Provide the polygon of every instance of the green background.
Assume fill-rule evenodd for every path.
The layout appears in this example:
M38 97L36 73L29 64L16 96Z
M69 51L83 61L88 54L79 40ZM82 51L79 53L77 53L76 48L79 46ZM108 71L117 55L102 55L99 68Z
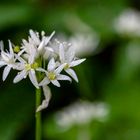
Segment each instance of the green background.
M39 32L43 30L49 35L55 30L56 34L64 34L68 37L70 37L75 33L78 26L72 18L76 17L91 28L90 32L96 32L100 38L100 41L96 50L90 55L85 54L83 57L87 57L86 61L75 69L79 78L79 83L77 84L74 80L72 84L61 82L61 88L58 88L51 85L52 97L48 108L42 112L43 132L43 140L78 140L77 137L79 131L87 131L90 136L90 140L140 140L140 59L140 37L122 36L117 33L113 27L113 21L119 16L121 12L128 8L140 9L140 3L135 0L71 0L67 1L63 0L58 1L56 0L11 0L0 0L0 40L5 41L5 47L8 45L7 40L10 39L15 45L20 44L23 38L27 39L29 28ZM13 70L4 83L2 80L2 75L3 67L0 70L0 134L0 140L33 140L34 136L35 118L34 120L35 100L35 91L33 86L28 79L22 81L16 84L11 83L16 74ZM101 122L93 119L89 124L79 125L75 125L65 131L61 131L61 127L57 126L54 117L57 112L80 99L92 102L105 102L109 107L109 112L107 121ZM81 31L84 29L80 28L77 30ZM127 52L131 49L129 55ZM133 56L133 60L130 56Z

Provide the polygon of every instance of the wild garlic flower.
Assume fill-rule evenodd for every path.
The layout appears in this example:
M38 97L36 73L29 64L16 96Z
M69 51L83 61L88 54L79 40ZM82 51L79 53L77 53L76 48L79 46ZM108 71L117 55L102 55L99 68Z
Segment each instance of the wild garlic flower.
M45 32L43 30L41 34L41 40L38 32L35 32L32 30L29 31L30 35L28 38L28 40L27 42L24 38L22 41L22 48L21 46L22 51L18 54L20 55L25 52L30 55L31 53L31 49L29 48L33 48L36 52L36 57L40 56L38 55L42 55L47 51L52 51L53 53L53 49L49 47L47 47L48 44L51 39L55 33L54 31L50 36L45 36Z
M74 79L78 82L78 79L76 74L72 68L73 67L78 65L82 63L86 59L78 59L75 57L75 53L73 48L72 48L70 43L62 42L62 43L58 40L54 39L53 41L52 38L53 37L55 32L54 32L49 36L45 36L45 32L43 31L42 30L41 37L38 32L34 32L33 30L29 30L29 34L28 40L23 39L21 45L14 46L9 40L9 51L4 51L4 46L2 40L0 43L0 67L5 66L3 74L3 81L6 79L11 69L17 70L18 72L13 81L13 83L16 83L27 77L29 77L30 80L33 85L37 88L43 88L45 98L42 103L38 108L37 111L39 111L47 107L50 99L51 97L51 93L48 84L51 83L59 88L60 86L59 80L66 80L71 82L72 80L69 76L60 73L64 70L67 73Z
M39 85L42 86L43 85L47 85L51 82L53 84L58 87L60 87L60 82L59 84L58 80L66 80L71 81L71 78L65 75L59 73L64 69L64 67L67 65L65 63L60 65L60 66L57 67L57 63L55 61L53 57L49 62L48 65L47 71L44 71L46 75L46 77L41 81Z
M61 110L54 115L55 122L56 122L58 126L69 129L70 128L75 125L89 124L90 123L94 120L96 120L100 122L102 122L106 121L109 116L110 107L109 109L109 105L102 102L95 102L95 103L87 101L78 101Z
M78 82L78 80L77 76L75 72L72 68L73 67L78 65L85 61L87 59L78 59L75 57L75 53L73 47L70 46L65 52L63 44L60 44L59 48L59 52L60 58L61 63L66 63L65 67L64 68L64 69L66 72L67 73L77 82Z
M1 54L0 67L6 66L5 67L3 73L2 79L4 80L2 81L5 81L7 77L10 72L10 71L13 67L14 70L16 67L16 61L15 63L16 60L15 55L13 51L12 44L9 39L9 51L4 52L6 51L4 51L4 46L2 40L0 43L1 50Z
M29 76L29 78L34 86L37 88L39 88L37 79L35 71L40 71L39 69L39 65L38 63L34 61L35 60L31 58L30 60L30 57L33 57L31 56L29 57L28 62L23 59L24 58L19 57L17 58L20 62L20 64L18 66L21 71L19 72L18 73L16 77L14 78L13 82L16 83L27 77L28 74Z

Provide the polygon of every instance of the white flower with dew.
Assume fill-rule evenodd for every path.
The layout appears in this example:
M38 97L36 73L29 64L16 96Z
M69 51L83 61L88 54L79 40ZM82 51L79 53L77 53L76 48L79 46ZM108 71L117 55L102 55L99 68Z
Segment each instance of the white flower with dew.
M40 86L47 85L51 82L53 84L58 87L60 87L60 82L59 84L58 80L66 80L71 81L71 78L65 75L59 73L64 69L64 68L66 64L61 64L61 65L57 67L57 63L55 61L53 57L49 62L48 64L47 71L43 70L42 72L45 72L46 76L39 84Z
M75 56L75 50L70 46L66 51L62 43L59 45L59 55L61 63L64 64L64 63L66 64L64 68L64 69L66 72L67 73L77 82L78 82L78 80L77 76L75 72L75 71L71 68L80 64L86 60L85 58L83 59L76 59Z

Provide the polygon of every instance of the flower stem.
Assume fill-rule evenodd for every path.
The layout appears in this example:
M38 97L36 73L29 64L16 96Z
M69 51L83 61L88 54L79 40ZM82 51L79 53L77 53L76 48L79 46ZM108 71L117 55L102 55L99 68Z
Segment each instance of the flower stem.
M41 140L41 112L40 111L35 113L36 122L35 127L36 125L35 136L35 140ZM36 90L36 110L38 106L39 106L41 102L41 88L37 89Z

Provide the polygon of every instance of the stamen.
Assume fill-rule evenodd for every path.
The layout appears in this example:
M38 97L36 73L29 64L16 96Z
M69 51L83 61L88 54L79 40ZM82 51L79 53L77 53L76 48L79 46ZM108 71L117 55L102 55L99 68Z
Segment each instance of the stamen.
M54 80L56 77L55 73L51 72L48 73L48 77L50 80Z
M19 46L15 46L13 50L14 50L15 54L16 53L20 52L20 47Z

